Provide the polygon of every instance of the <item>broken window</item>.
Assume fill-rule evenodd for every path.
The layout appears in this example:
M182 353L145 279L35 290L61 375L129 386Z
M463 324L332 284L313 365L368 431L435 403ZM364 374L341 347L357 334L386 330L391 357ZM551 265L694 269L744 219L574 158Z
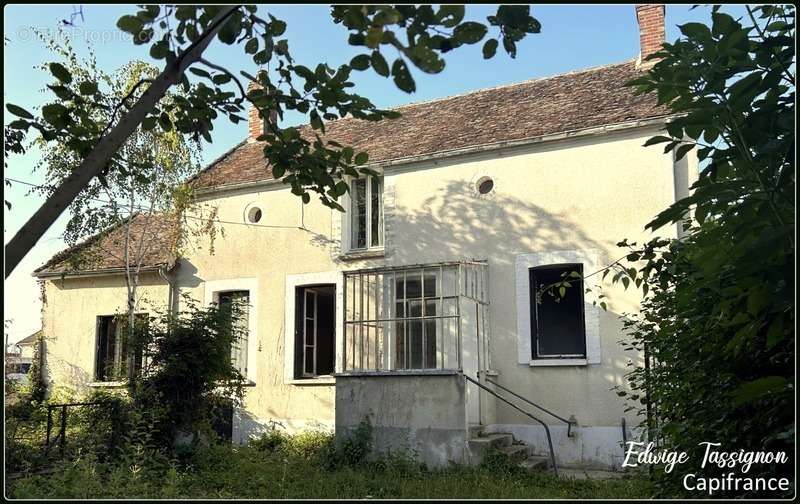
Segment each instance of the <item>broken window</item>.
M305 286L296 288L295 357L294 375L296 379L309 378L333 374L335 359L335 287L332 283L323 285Z
M383 245L383 178L372 177L351 180L350 236L350 249L363 249L373 247L379 247Z
M218 292L218 303L221 309L227 310L231 310L231 318L232 328L235 334L235 338L231 350L231 361L233 365L243 377L247 377L247 352L249 332L249 291L245 290L236 290L232 291Z
M125 317L114 315L109 316L97 316L97 323L95 380L100 382L122 381L127 379L127 372L132 349L128 341L129 332ZM138 372L141 368L142 360L142 353L139 347L133 356L134 371ZM142 324L147 324L147 315L137 313L136 318L137 330L142 330Z
M584 304L583 269L581 264L562 264L536 267L529 270L531 295L532 358L586 358L586 346L584 322ZM553 285L567 280L571 285L565 289L563 297ZM577 272L581 278L576 278L571 272Z

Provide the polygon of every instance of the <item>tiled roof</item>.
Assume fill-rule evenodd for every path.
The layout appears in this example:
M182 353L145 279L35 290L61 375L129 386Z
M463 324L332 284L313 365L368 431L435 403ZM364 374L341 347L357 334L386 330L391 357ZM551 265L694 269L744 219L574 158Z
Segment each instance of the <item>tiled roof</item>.
M395 109L403 115L398 119L373 122L350 118L327 122L325 138L368 152L371 162L382 162L504 142L534 138L546 135L638 120L649 119L666 115L667 111L657 105L654 95L634 95L633 90L623 84L641 74L633 60L621 63L477 91L466 94L402 106ZM200 188L270 180L273 176L264 159L261 142L243 142L214 162L194 179L195 187ZM310 125L300 127L302 136L311 134Z
M61 251L42 266L34 271L34 276L61 274L67 275L73 272L111 270L125 267L124 252L124 245L126 226L119 225L93 236L81 243ZM129 245L130 257L135 258L139 250L139 244L143 238L142 267L170 266L174 261L178 227L175 219L165 214L135 214L131 222L131 239ZM134 259L130 259L133 265Z

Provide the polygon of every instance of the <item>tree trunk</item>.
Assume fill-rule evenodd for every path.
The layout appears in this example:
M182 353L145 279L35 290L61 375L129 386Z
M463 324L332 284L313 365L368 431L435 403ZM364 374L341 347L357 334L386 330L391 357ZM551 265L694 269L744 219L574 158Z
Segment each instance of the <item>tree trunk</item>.
M28 221L19 230L6 246L6 265L5 278L7 278L19 263L80 192L106 167L113 156L141 123L147 115L164 96L169 88L179 82L186 69L193 63L200 59L204 51L227 19L240 6L235 5L224 7L196 42L188 48L154 80L130 110L120 120L105 137L101 138L98 143L77 168L67 177Z

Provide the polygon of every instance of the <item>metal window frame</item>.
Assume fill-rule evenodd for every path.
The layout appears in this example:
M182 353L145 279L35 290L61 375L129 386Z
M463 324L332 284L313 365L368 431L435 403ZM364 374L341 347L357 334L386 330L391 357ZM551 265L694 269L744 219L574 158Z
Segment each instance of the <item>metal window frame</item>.
M467 301L476 306L476 326L479 348L488 352L488 341L487 321L489 301L488 280L488 260L463 260L395 266L385 266L343 272L343 305L342 372L396 372L398 356L391 352L386 352L382 361L371 368L364 368L363 330L366 325L388 323L397 327L398 322L403 322L403 367L398 370L404 372L443 370L455 370L445 364L444 320L448 319L448 334L450 319L455 321L456 370L460 371L463 367L462 350L463 346L462 321L462 302ZM409 366L410 353L408 346L408 322L416 320L424 324L426 320L438 320L440 329L437 333L437 343L434 355L434 367L416 369ZM363 318L364 291L363 286L364 276L391 278L390 302L382 301L388 307L388 316L380 317L377 313L375 318ZM423 306L421 316L411 317L407 308L407 285L410 271L420 275ZM437 315L426 315L424 304L424 275L426 270L433 271L438 275L439 295L430 297L438 300L440 308ZM454 295L444 295L444 279L445 269L453 268ZM446 316L444 308L444 299L455 299L455 314ZM391 335L392 341L383 341L388 348L396 350L399 333L395 331ZM403 298L396 297L397 280L401 274L403 283ZM398 299L403 299L403 317L397 314ZM357 335L359 340L360 360L356 367L357 350L356 345ZM348 315L348 302L352 304L353 315ZM353 301L348 299L351 287L354 295ZM379 292L376 279L375 293ZM358 317L354 316L357 303ZM389 340L389 335L384 335L385 340ZM348 349L348 339L351 344ZM376 335L376 349L378 343Z

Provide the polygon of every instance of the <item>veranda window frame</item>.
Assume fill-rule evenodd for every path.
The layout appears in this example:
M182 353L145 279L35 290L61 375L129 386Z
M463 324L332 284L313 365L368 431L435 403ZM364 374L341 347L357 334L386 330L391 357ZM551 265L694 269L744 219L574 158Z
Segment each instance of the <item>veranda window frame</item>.
M475 260L383 267L343 272L343 326L341 357L342 366L340 372L349 373L378 372L412 372L461 371L463 367L462 301L468 301L482 308L475 322L478 339L479 351L488 356L489 276L487 262ZM397 315L396 306L400 299L395 296L398 278L402 280L404 288L403 300L407 302L408 279L414 274L422 280L420 301L426 299L424 291L424 280L426 272L436 272L438 294L430 299L438 300L439 314L427 316L423 308L420 316L412 317L406 312L402 318ZM400 335L390 332L394 340L386 343L391 352L382 356L382 363L364 362L364 328L371 324L387 323L394 327L399 322L404 322L404 361L407 367L401 369L396 365L397 357L391 351ZM408 322L416 320L423 322L432 319L437 320L437 344L435 350L436 360L435 367L411 368L408 364L410 360L408 341ZM363 318L365 304L364 278L371 275L383 275L391 278L390 288L389 315ZM455 368L446 366L444 320L455 322ZM453 269L454 291L451 295L444 295L446 286L444 281L446 269ZM348 302L358 304L358 319L348 315ZM446 299L454 299L455 313L448 315L444 308ZM358 300L349 300L348 291L352 287L361 293ZM375 355L379 355L379 342L376 336ZM351 358L359 357L359 363L348 364ZM359 344L359 352L356 351L356 338ZM352 339L349 331L349 327L353 328ZM369 297L365 306L369 311ZM379 290L376 281L375 294ZM467 280L466 274L473 275ZM423 339L423 352L426 343ZM354 312L357 307L350 307Z

